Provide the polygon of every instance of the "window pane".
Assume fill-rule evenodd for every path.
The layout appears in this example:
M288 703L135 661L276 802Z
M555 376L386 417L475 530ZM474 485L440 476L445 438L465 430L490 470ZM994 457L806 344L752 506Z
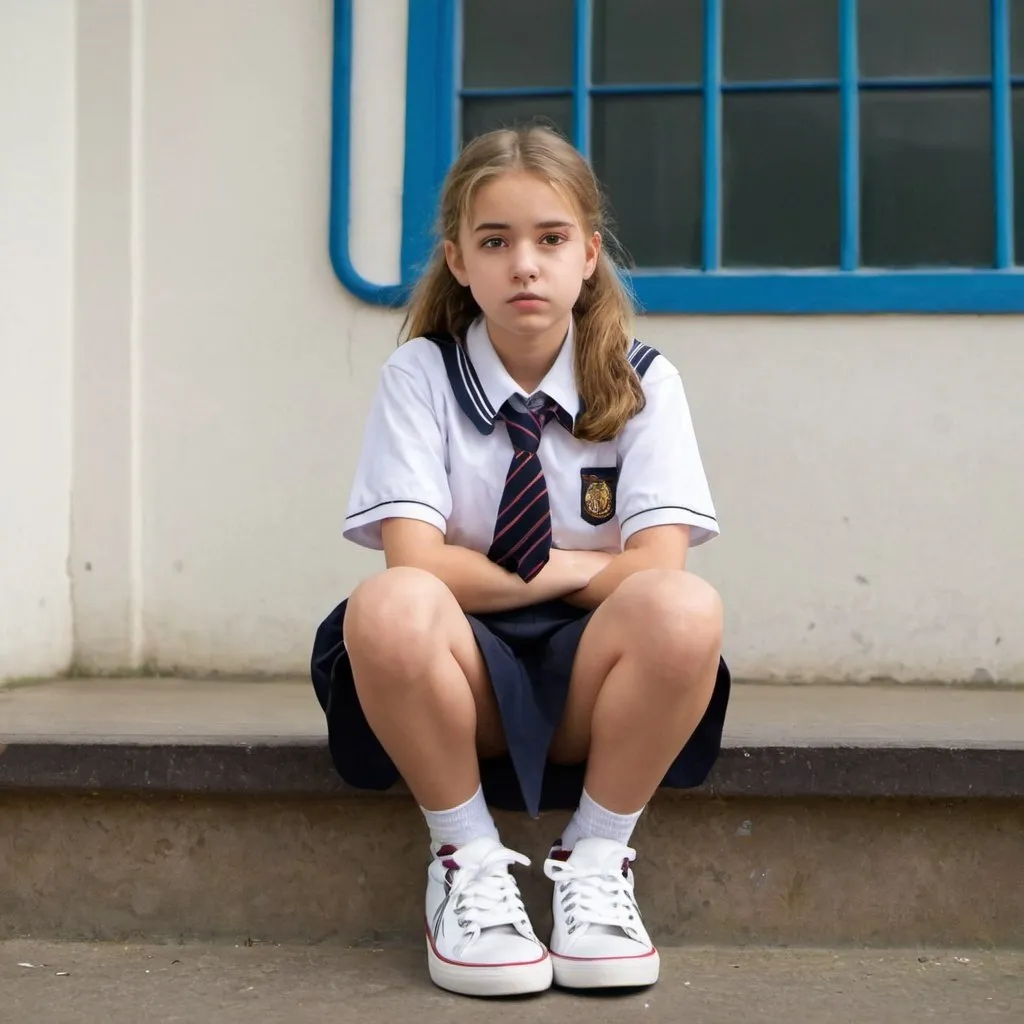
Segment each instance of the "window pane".
M504 0L463 0L463 87L500 87L571 86L573 79L574 43L573 0L518 0L514 4Z
M723 262L728 266L812 267L838 266L839 259L840 104L838 94L794 93L769 95L749 94L725 96L723 106Z
M1018 88L1013 92L1012 122L1014 161L1015 261L1018 265L1024 265L1024 89Z
M539 121L553 124L566 138L572 139L572 101L571 97L559 98L537 98L529 97L518 99L468 99L463 101L462 124L464 142L493 129L524 126Z
M703 0L595 0L593 7L592 78L595 83L696 83L701 80L703 63Z
M867 77L926 75L945 76L968 75L991 75L990 26L990 5L988 0L859 0L859 41L861 74Z
M724 0L723 34L725 79L732 81L750 81L801 78L836 78L838 74L838 0Z
M862 245L865 266L993 266L994 244L990 93L982 90L968 92L869 92L861 96Z
M1011 68L1013 75L1024 76L1024 0L1010 0L1011 32Z
M594 167L610 198L615 232L635 267L697 266L701 265L702 203L702 99L696 96L663 96L655 97L608 97L593 100L592 146Z

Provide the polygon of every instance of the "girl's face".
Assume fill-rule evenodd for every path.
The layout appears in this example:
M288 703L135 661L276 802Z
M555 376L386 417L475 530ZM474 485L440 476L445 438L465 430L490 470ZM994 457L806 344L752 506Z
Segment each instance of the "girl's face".
M462 286L468 286L487 319L492 340L549 338L561 342L584 281L595 272L601 241L599 233L585 231L573 206L543 179L526 172L506 172L479 188L468 217L461 223L458 243L444 242L449 269Z

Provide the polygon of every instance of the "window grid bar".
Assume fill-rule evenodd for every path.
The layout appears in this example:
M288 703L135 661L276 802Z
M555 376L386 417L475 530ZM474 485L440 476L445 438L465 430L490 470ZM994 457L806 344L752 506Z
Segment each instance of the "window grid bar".
M995 265L999 270L1014 266L1014 178L1012 128L1010 56L1010 13L1008 0L991 0L993 86L992 91L993 163L995 210L995 236L996 244Z
M721 119L723 94L839 91L841 99L841 225L840 270L847 272L859 269L860 243L859 93L865 91L992 89L993 167L995 200L996 268L1014 268L1014 193L1012 126L1012 90L1024 86L1024 75L1012 75L1010 56L1010 0L991 0L992 75L953 78L889 77L867 79L858 77L857 0L840 0L840 80L823 79L726 82L722 80L722 0L704 0L704 75L701 83L642 83L596 84L591 82L592 0L575 0L574 81L572 87L484 88L455 88L457 100L573 97L573 142L586 156L590 157L591 99L598 96L661 95L704 95L704 160L703 271L721 271Z
M869 79L860 79L859 88L863 91L939 90L988 89L992 87L992 79L987 76L975 76L973 77L950 78L928 77L924 78L900 77Z
M860 261L860 173L858 64L858 21L857 0L840 0L840 22L839 29L840 51L841 152L840 211L840 270L844 272L856 271Z
M993 79L979 76L967 78L884 78L855 80L859 91L871 91L988 89L993 87ZM720 89L723 94L758 93L843 92L843 79L792 79L775 81L721 82ZM704 92L704 83L624 83L620 84L591 84L586 91L590 96L671 95L698 95ZM503 87L470 87L459 90L461 99L507 99L575 97L578 89L574 86ZM1024 86L1024 76L1004 75L1000 80L1005 82L1007 88Z
M777 93L836 92L840 87L840 82L836 80L795 79L787 80L783 79L757 82L749 81L723 82L720 87L723 94Z
M576 148L586 157L590 158L590 99L591 79L592 19L591 0L575 0L574 14L575 44L573 98L573 137Z
M722 41L722 0L704 0L704 65L703 88L704 95L703 156L703 209L702 254L704 271L718 271L721 266L721 222L722 218L721 187Z
M689 95L700 94L703 90L703 83L645 83L595 84L590 87L591 96L668 95Z
M571 97L575 95L575 87L543 86L534 87L469 87L461 89L460 93L461 99L507 99L530 98L560 98Z

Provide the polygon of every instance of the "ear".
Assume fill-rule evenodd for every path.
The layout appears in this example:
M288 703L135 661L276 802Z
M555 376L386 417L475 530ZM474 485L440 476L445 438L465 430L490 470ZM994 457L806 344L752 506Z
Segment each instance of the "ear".
M449 240L444 240L444 247L445 258L450 271L460 285L466 288L469 284L469 278L461 252L457 244Z
M602 246L602 237L599 232L594 232L592 236L585 244L585 251L586 259L583 276L584 280L589 280L593 275L596 269Z

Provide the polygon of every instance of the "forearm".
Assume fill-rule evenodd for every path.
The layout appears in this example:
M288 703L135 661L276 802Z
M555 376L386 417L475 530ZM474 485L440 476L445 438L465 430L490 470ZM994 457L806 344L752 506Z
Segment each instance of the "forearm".
M468 613L486 613L522 607L566 596L580 586L578 575L567 563L554 559L529 583L523 581L519 576L500 567L488 559L486 555L458 545L440 544L425 547L417 552L414 559L389 561L388 565L411 564L433 574L448 586L463 610Z
M637 572L649 569L675 568L681 570L685 567L685 555L682 560L672 559L667 562L664 554L655 548L645 548L641 547L623 552L614 556L605 569L593 577L587 586L568 595L563 599L568 603L581 608L590 609L596 608L627 578Z

